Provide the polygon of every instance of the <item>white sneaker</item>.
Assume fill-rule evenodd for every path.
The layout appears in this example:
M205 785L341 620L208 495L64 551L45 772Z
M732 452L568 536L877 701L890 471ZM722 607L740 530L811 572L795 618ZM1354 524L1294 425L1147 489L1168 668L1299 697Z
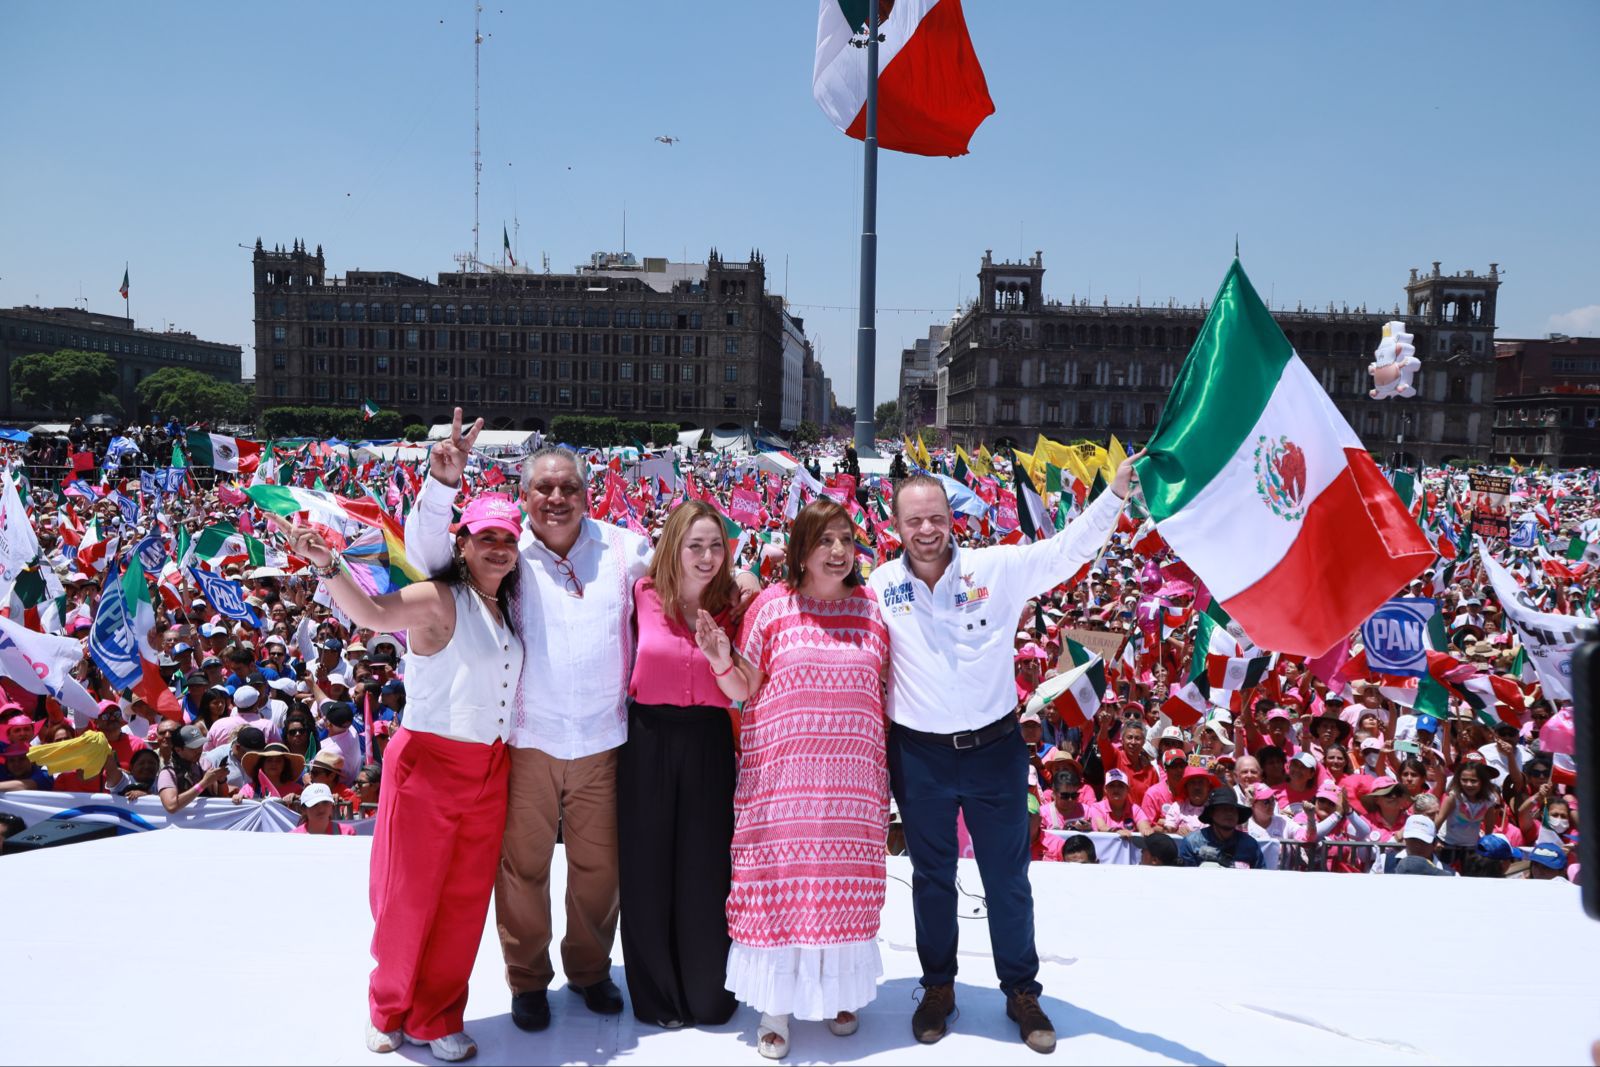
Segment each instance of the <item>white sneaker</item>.
M476 1056L478 1049L476 1043L465 1031L447 1035L438 1039L427 1040L415 1038L408 1034L404 1035L404 1041L416 1045L427 1045L435 1059L445 1062L457 1062Z
M402 1043L402 1034L400 1030L384 1031L379 1029L369 1021L367 1029L366 1046L371 1053L388 1053L396 1051Z

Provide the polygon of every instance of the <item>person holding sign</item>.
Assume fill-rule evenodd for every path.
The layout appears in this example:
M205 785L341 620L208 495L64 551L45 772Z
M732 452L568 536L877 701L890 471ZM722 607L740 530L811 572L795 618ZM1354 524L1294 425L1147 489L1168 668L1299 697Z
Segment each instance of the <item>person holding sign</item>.
M371 1052L394 1052L403 1042L428 1046L436 1059L455 1062L477 1054L477 1045L463 1029L468 987L500 859L507 804L510 721L508 694L523 668L523 648L510 609L517 582L520 515L515 502L488 493L469 503L456 529L453 562L432 579L374 598L363 590L316 530L269 515L285 534L291 551L309 561L337 605L359 626L383 632L408 631L406 674L409 699L405 724L388 747L371 857L370 901L374 918L367 1046Z
M899 482L892 503L905 553L875 569L867 583L878 596L891 640L889 769L915 873L913 899L924 996L911 1021L915 1038L926 1044L947 1033L946 1019L954 1010L954 980L957 968L957 815L963 815L985 887L996 970L1006 997L1006 1011L1031 1049L1051 1053L1057 1044L1053 1024L1040 1007L1031 887L1026 748L1017 729L1013 659L1014 624L1025 602L1071 577L1095 556L1110 535L1132 483L1132 459L1119 466L1112 486L1060 533L1031 545L964 549L953 543L953 514L942 482L921 474Z

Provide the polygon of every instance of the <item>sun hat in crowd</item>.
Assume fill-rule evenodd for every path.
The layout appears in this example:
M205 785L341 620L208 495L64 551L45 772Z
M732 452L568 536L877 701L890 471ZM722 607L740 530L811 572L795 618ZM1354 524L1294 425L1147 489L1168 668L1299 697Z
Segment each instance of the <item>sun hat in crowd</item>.
M1221 787L1221 781L1206 768L1196 765L1187 767L1181 777L1180 784L1186 785L1190 781L1196 779L1204 779L1213 790Z
M1292 720L1293 716L1286 710L1280 707L1274 707L1266 714L1265 718L1267 722L1279 720Z
M290 752L282 742L272 742L259 751L248 752L241 757L240 763L247 779L254 779L261 762L267 758L275 756L283 757L290 765L292 776L297 778L304 769L305 759L303 755Z
M497 529L519 538L521 531L521 511L519 506L508 497L497 493L489 493L475 498L468 504L455 530L474 534L487 529Z
M1289 762L1293 763L1297 763L1310 770L1314 770L1318 767L1316 759L1310 752L1302 751L1294 756Z
M1221 807L1233 807L1238 813L1241 822L1249 818L1252 813L1248 807L1238 802L1237 793L1230 787L1217 787L1210 792L1205 806L1199 816L1201 823L1208 825L1212 823L1215 811Z
M1270 787L1263 783L1258 783L1252 787L1251 796L1252 802L1271 802L1275 804L1277 799L1277 793Z
M1119 768L1113 768L1105 772L1104 784L1108 787L1112 784L1120 784L1124 786L1129 786L1129 780L1127 774Z
M1325 800L1336 805L1340 802L1340 787L1330 779L1317 788L1314 800L1321 801Z
M1030 709L1024 711L1019 718L1019 724L1025 724L1029 723L1038 724L1042 724L1042 719L1039 712L1035 710Z
M1425 815L1412 815L1407 818L1402 831L1402 839L1407 840L1415 840L1427 843L1432 843L1436 840L1437 828L1433 819Z
M194 749L203 748L207 740L207 733L201 726L194 724L188 724L179 729L174 744L175 749Z
M305 787L299 795L304 808L309 809L323 803L333 804L335 799L331 789L324 783L314 783Z
M1368 737L1361 740L1359 747L1359 751L1364 752L1371 750L1381 751L1383 747L1383 741L1375 737Z
M1379 800L1388 796L1395 796L1406 797L1403 788L1395 778L1388 776L1381 776L1373 780L1372 787L1359 801L1363 807L1369 811L1377 810Z
M337 774L342 774L344 766L343 756L331 747L324 747L319 749L316 755L310 762L310 770L322 769Z

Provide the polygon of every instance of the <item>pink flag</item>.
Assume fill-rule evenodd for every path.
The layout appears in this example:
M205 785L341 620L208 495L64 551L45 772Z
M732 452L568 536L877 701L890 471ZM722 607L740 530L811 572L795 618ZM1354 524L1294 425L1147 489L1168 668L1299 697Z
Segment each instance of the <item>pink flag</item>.
M727 511L730 517L745 527L760 526L761 497L755 492L749 489L737 486L731 490Z

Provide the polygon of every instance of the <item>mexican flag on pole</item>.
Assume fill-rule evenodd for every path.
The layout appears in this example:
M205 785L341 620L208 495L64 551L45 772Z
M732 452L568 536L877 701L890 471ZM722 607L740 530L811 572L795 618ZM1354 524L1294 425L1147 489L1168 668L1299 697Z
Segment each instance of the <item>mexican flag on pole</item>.
M255 470L260 458L261 446L259 442L196 431L187 431L188 448L196 465L210 466L217 470L235 473L249 473Z
M1058 669L1060 673L1043 680L1028 701L1027 710L1041 711L1045 704L1055 701L1062 722L1069 726L1083 727L1089 723L1100 707L1106 687L1106 676L1103 658L1067 637Z
M995 110L965 23L960 0L897 0L880 19L877 134L881 148L929 156L957 156L967 154L969 139L983 120ZM820 0L812 94L834 126L855 139L864 139L867 86L867 49L851 42L864 40L871 0Z
M194 538L189 550L195 558L208 561L238 557L248 562L251 567L265 565L266 555L264 543L257 539L243 534L237 527L229 524L217 524L204 529ZM183 566L189 563L188 555L181 556Z
M364 421L369 421L380 413L380 410L376 403L369 399L362 399L360 407Z
M1137 471L1152 518L1166 543L1197 574L1257 647L1317 657L1348 635L1380 605L1434 560L1434 550L1318 381L1293 350L1235 259L1172 389L1160 421Z

